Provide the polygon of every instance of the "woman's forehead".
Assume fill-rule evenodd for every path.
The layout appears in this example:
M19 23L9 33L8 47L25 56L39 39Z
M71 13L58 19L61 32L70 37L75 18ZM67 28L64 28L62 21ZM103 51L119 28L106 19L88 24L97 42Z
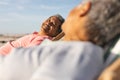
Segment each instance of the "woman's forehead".
M53 16L49 18L51 19L54 20L52 19L59 20L59 18L55 16Z
M58 18L54 16L50 17L45 21L55 20L58 20Z

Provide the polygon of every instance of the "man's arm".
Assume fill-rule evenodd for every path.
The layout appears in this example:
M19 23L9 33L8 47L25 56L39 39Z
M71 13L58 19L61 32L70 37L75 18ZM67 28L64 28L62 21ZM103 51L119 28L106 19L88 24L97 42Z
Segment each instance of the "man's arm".
M105 68L105 69L101 74L98 79L99 80L120 80L120 58L119 58L112 63L112 64Z

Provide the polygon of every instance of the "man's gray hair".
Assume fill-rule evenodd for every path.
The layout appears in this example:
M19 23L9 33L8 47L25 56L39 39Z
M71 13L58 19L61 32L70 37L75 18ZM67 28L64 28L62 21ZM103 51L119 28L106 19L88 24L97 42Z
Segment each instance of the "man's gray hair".
M120 34L120 0L87 0L84 2L89 1L91 1L92 5L90 12L88 14L88 22L86 24L86 28L88 32L88 36L90 36L90 40L97 44L102 46L103 45L108 42L112 39L117 35Z

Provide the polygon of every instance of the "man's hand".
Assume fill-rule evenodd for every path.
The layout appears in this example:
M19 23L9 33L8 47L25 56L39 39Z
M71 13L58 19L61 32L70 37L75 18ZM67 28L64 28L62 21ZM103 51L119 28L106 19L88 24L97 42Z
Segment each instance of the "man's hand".
M115 62L106 68L99 77L98 80L120 80L120 58L118 58Z

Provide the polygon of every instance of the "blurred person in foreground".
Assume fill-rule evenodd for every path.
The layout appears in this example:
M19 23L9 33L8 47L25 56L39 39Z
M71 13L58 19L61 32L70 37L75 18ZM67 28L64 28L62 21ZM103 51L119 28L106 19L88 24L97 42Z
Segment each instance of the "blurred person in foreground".
M68 16L62 26L62 29L65 34L63 41L56 41L51 43L47 45L41 45L33 47L27 48L19 48L15 49L9 54L5 57L1 55L0 62L0 80L96 80L101 72L104 65L104 61L103 59L104 53L104 49L111 41L116 35L120 33L120 28L119 30L120 21L119 23L120 17L120 0L83 0L81 4L80 4L70 11L69 15ZM113 32L111 35L111 31Z
M42 41L46 39L50 39L50 40L56 36L60 33L61 33L62 29L61 31L61 26L64 21L64 19L61 15L57 14L52 16L51 16L46 20L42 23L41 28L39 32L34 32L33 34L29 34L22 37L14 41L7 42L6 44L1 47L0 48L0 54L4 54L5 55L9 53L10 53L10 52L13 48L24 47L29 47L41 44Z

